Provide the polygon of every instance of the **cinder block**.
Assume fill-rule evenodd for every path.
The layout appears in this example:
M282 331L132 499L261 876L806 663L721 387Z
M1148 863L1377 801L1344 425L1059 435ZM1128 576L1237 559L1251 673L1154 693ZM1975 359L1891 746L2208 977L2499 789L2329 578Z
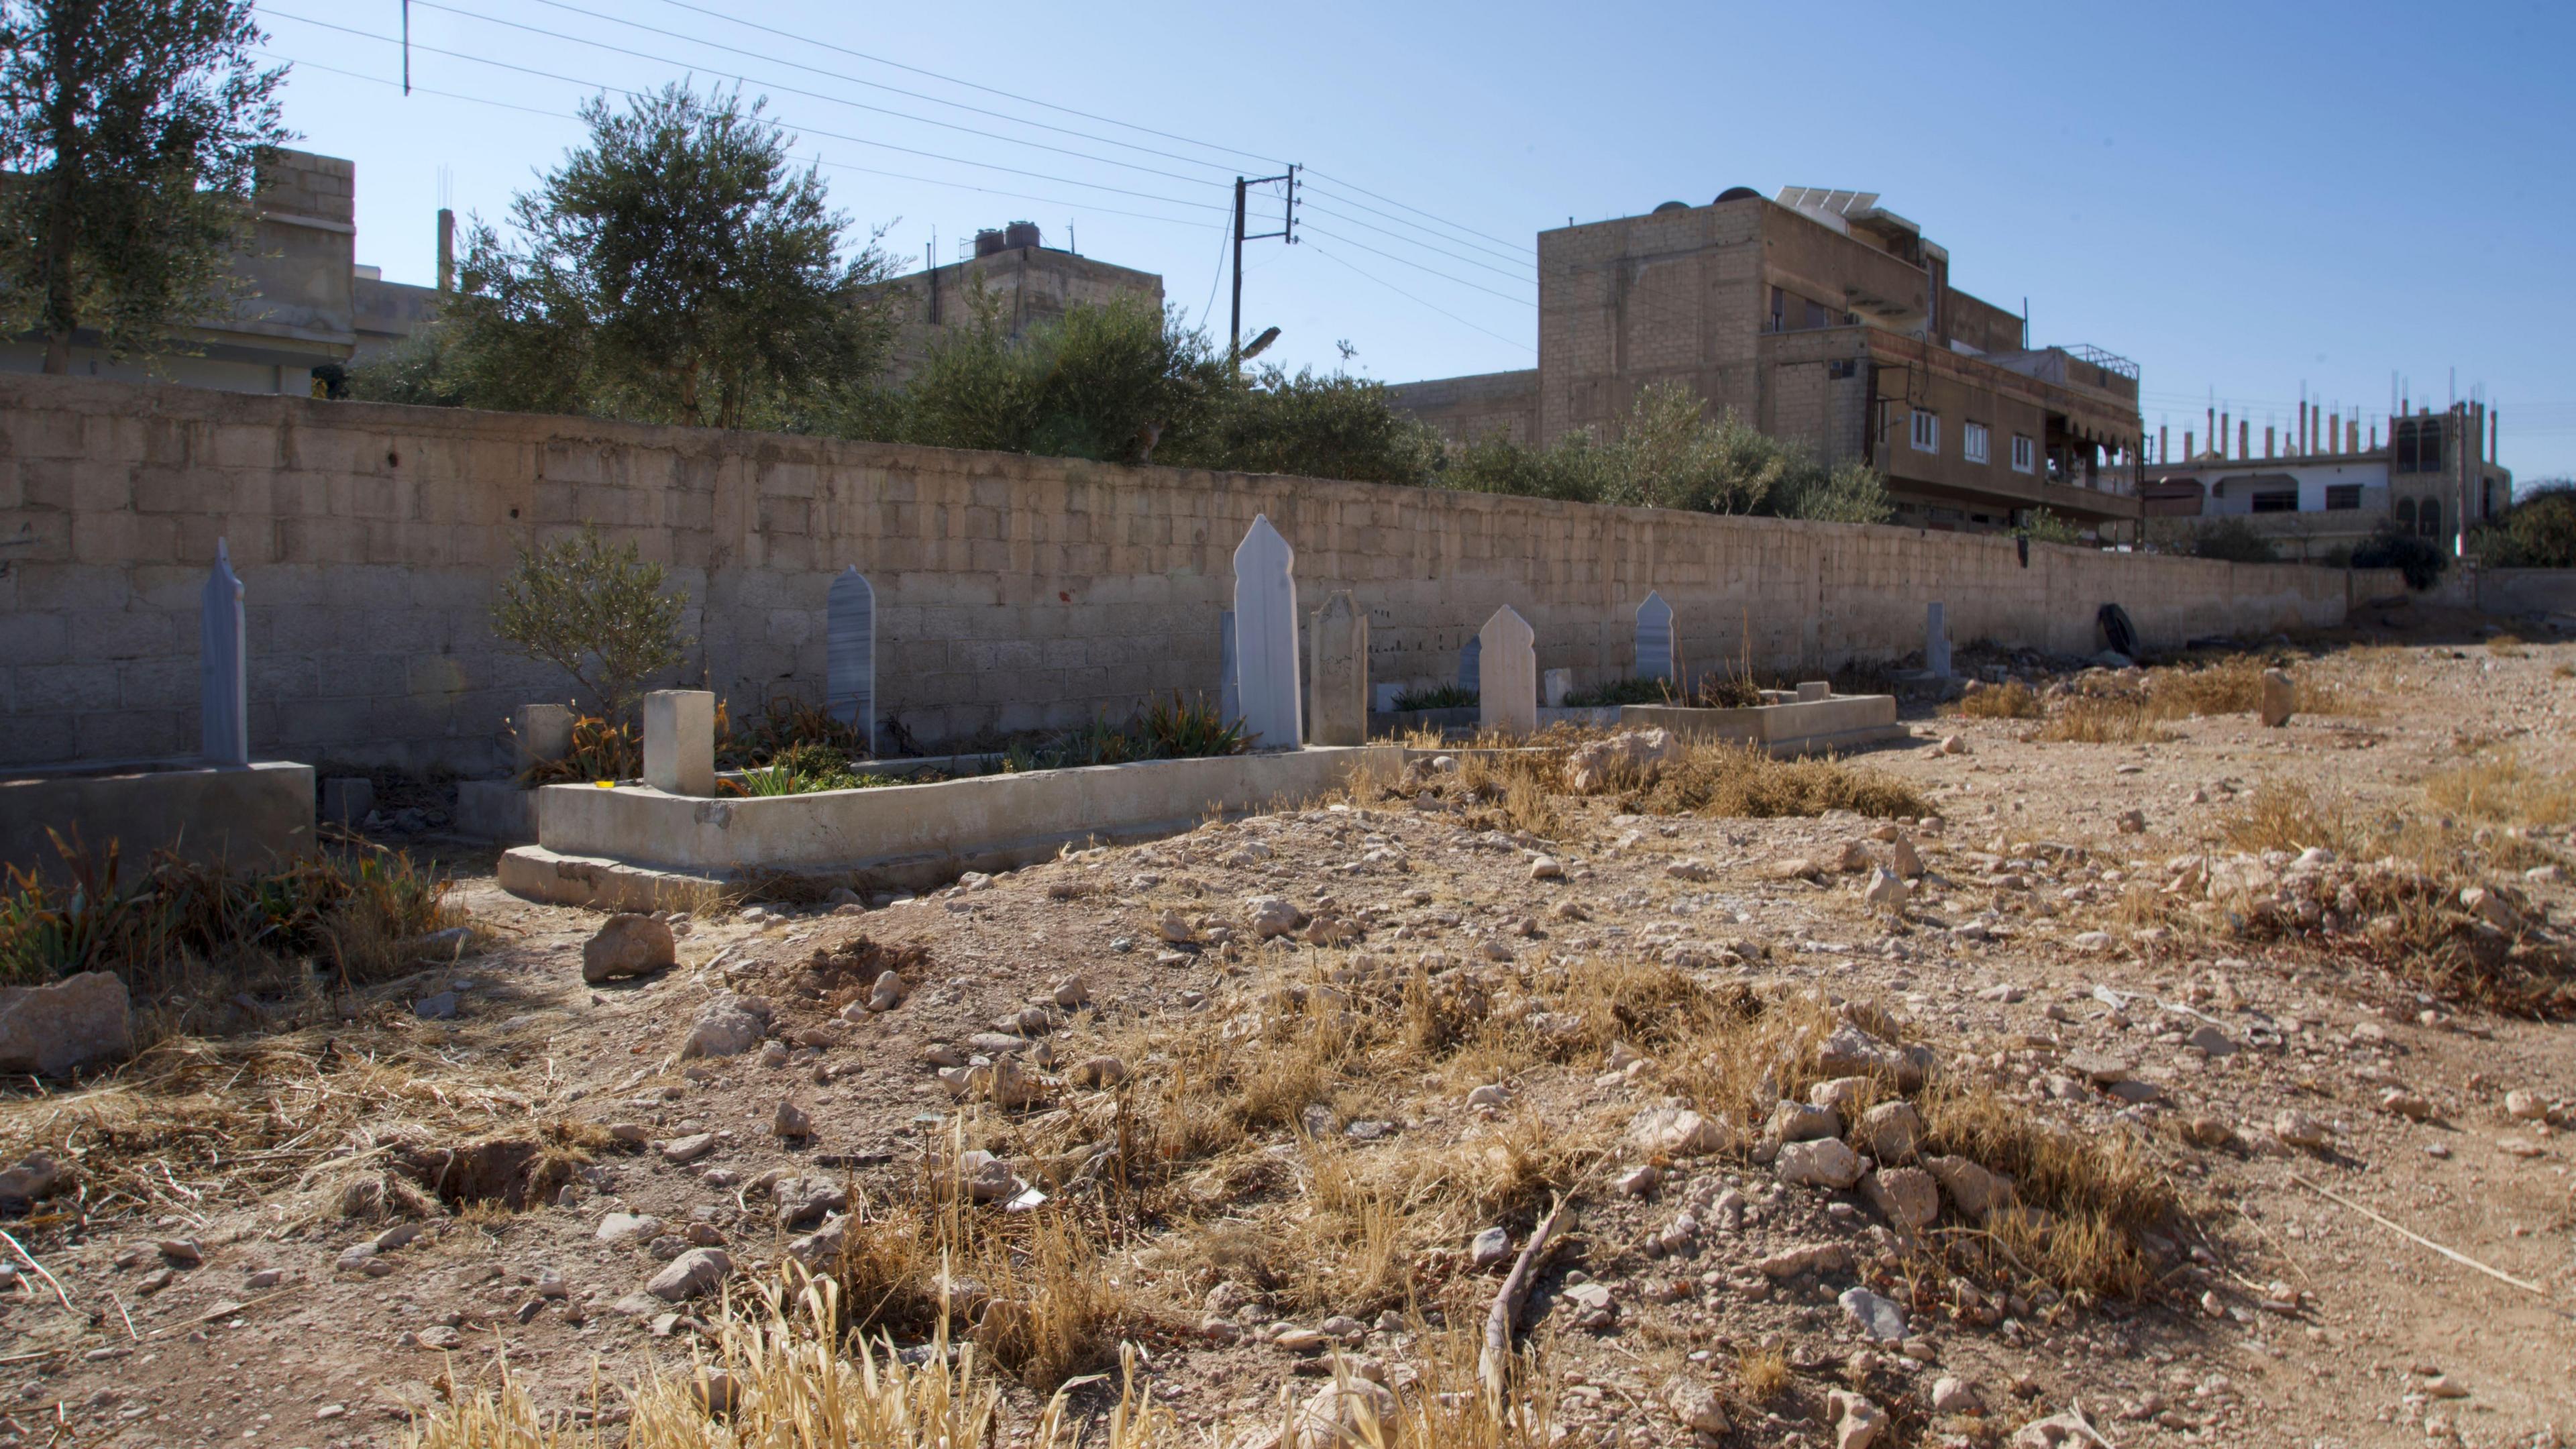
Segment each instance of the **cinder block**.
M709 691L667 690L648 693L643 702L643 765L646 784L665 793L696 796L713 796L715 787L713 725L714 695Z

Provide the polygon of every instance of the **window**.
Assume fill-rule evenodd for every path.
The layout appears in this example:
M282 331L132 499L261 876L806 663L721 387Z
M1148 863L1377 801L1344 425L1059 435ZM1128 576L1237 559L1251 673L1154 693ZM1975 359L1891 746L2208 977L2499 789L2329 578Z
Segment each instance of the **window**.
M1832 380L1842 380L1856 377L1857 367L1855 358L1829 359L1827 377Z
M2270 489L2253 492L2250 501L2250 511L2254 513L2298 512L2298 491L2294 488Z
M2442 506L2438 500L2428 498L2422 502L2419 517L2419 532L2423 537L2436 538L2442 536Z
M2326 490L2325 506L2328 511L2343 511L2358 510L2361 505L2362 484L2344 484L2340 485L2329 485Z
M2440 472L2443 466L2443 419L2430 417L2397 420L2392 427L2393 469L2397 472Z
M2022 435L2015 435L2012 440L2011 467L2015 471L2027 474L2035 471L2035 444L2032 438Z
M1940 421L1938 415L1918 409L1911 413L1911 446L1918 451L1937 454L1940 449Z
M1989 433L1986 425L1968 421L1963 428L1963 455L1970 463L1985 464L1990 462Z

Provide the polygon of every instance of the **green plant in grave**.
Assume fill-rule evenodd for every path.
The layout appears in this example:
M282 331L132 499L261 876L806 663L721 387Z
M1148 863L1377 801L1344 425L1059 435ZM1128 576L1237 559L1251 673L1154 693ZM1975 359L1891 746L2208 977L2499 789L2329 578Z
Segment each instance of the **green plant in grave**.
M686 642L680 628L688 599L684 592L663 593L663 566L641 560L634 543L612 548L593 526L585 524L578 534L540 548L521 548L516 566L499 587L492 608L494 635L531 658L556 664L595 699L612 722L629 716L648 677L682 663Z

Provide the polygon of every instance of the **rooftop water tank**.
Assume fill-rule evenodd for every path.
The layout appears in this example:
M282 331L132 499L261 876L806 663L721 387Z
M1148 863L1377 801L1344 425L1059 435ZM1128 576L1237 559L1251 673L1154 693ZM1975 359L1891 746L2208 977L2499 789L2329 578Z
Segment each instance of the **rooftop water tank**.
M1005 228L1003 245L1009 249L1034 248L1042 245L1041 230L1036 223L1025 221L1013 221Z

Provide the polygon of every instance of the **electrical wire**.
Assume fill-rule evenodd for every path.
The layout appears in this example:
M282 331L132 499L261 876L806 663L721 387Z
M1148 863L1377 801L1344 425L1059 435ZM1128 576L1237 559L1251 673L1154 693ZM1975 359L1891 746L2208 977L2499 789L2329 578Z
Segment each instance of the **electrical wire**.
M1312 194L1377 216L1451 244L1465 246L1480 252L1525 266L1532 265L1536 249L1532 246L1510 251L1484 246L1476 242L1453 237L1384 211L1317 188L1309 183L1306 189Z
M1028 126L1221 171L1234 171L1234 166L1039 121L891 85L781 57L582 8L562 0L534 0L539 4L591 19L622 25L693 45L709 47L875 89L1016 124ZM419 0L425 7L466 14L431 0Z
M1020 146L1043 150L1099 164L1119 167L1195 185L1207 184L1207 178L1185 175L1137 163L1110 158L889 108L736 73L716 71L740 83L808 98ZM433 0L412 0L415 4L458 16L655 63L690 70L701 69L691 63L652 54L607 42L459 9ZM308 17L284 16L313 23Z
M1332 261L1381 287L1398 294L1438 314L1489 337L1535 355L1537 349L1503 336L1423 299L1419 294L1383 280L1319 247L1310 247L1314 254Z
M1229 207L1174 197L944 154L794 123L781 116L779 123L798 132L942 161L1196 209L1229 212ZM413 49L632 98L643 97L646 93L415 42L410 43ZM399 39L272 9L265 14L388 44L403 44Z
M1386 203L1397 206L1454 230L1508 247L1516 246L1506 239L1477 231L1447 220L1425 210L1369 190L1354 183L1319 172L1310 167L1307 171L1316 178Z
M807 160L828 170L849 172L1072 208L1091 213L1121 216L1193 228L1211 224L1194 219L1151 214L1058 197L1039 195L834 161L818 153ZM582 118L575 114L541 109L469 94L447 91L415 83L411 92L580 123ZM400 82L294 57L262 45L262 53L294 65L398 89ZM1218 228L1221 237L1227 233L1221 223Z
M1306 229L1309 234L1323 237L1417 269L1459 285L1528 307L1536 308L1536 301L1519 297L1463 279L1437 269L1336 234L1324 231L1310 224Z
M814 46L958 86L1090 120L1254 160L1268 167L1283 167L1289 164L1276 158L1148 127L1026 96L866 53L816 38L782 30L681 0L662 0L677 8L727 21L802 44Z
M1325 208L1312 206L1310 202L1300 204L1305 209L1391 238L1400 243L1409 245L1466 263L1525 284L1535 281L1535 267L1528 267L1524 272L1514 272L1461 253L1447 251L1410 238L1400 236L1361 220Z

